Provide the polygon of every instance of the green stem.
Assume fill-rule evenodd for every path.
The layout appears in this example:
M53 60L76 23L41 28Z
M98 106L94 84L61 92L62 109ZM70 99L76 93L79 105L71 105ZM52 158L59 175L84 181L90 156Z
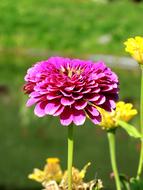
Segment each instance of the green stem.
M142 173L143 159L143 141L141 141L141 148L140 155L138 168L137 173L137 177L135 178L139 180L140 178L141 173Z
M74 144L73 135L73 126L72 123L69 127L68 125L68 190L72 190L72 171L73 157L73 148Z
M114 174L116 186L117 190L121 190L120 183L120 181L118 171L116 162L115 147L115 131L108 131L107 133L109 145L110 156L111 160L112 169Z
M140 102L140 128L142 136L143 136L143 65L141 65L141 87ZM137 177L135 178L139 179L142 172L143 162L143 140L141 140L141 149L139 163L137 173Z

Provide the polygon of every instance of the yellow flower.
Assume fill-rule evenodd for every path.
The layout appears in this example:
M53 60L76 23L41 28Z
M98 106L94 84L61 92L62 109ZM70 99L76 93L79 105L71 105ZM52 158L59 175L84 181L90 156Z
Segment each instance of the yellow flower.
M73 167L72 168L72 183L73 189L75 189L74 187L78 187L76 186L83 184L83 180L85 176L87 169L90 165L91 164L89 161L89 163L85 165L81 171L80 172L77 168ZM65 187L68 185L68 172L67 169L64 173L62 180L60 184L60 186L64 188Z
M45 174L44 171L40 170L36 168L35 168L33 172L33 173L28 175L28 178L36 181L42 183L43 182L45 178Z
M61 189L65 190L68 189L68 170L64 171L64 175L63 173L60 166L60 160L57 158L49 158L45 161L47 162L43 170L38 169L34 169L33 173L28 176L28 178L36 181L40 183L41 183L44 188L44 190L49 190L53 189L57 190ZM95 179L87 183L88 182L84 182L85 175L88 167L89 167L91 163L89 162L84 166L82 170L78 170L77 168L73 167L72 168L72 188L73 190L82 189L93 189L93 187L94 187L98 189L102 189L103 185L102 186L102 181L98 179Z
M125 51L131 54L132 57L137 61L139 62L137 63L143 64L143 37L137 36L134 38L130 38L123 44L126 46Z
M60 162L61 161L57 158L49 158L45 161L47 161L47 163L44 168L44 171L46 175L46 180L54 180L58 182L62 179L63 173L61 169Z
M63 174L63 172L62 171L59 162L60 164L60 160L57 158L49 158L45 161L47 161L46 165L45 165L43 170L37 169L38 168L34 169L34 172L28 176L28 178L36 181L41 183L50 181L51 180L55 180L56 182L60 182L62 178Z
M126 103L122 101L120 101L116 103L116 110L112 110L112 112L108 112L100 108L99 108L101 112L102 116L102 123L101 121L100 126L104 128L105 129L109 129L118 127L118 120L121 120L127 122L131 119L137 114L137 110L135 109L133 109L133 105L130 103Z

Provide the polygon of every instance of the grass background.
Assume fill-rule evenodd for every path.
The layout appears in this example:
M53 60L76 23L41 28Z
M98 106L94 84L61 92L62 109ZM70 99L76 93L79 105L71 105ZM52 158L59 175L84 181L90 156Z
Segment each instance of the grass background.
M124 52L122 42L126 40L126 38L136 35L142 35L142 21L143 3L135 4L130 1L124 0L116 0L111 3L96 3L91 0L68 0L70 1L62 0L43 0L39 1L35 0L22 0L20 1L16 0L11 1L0 0L0 21L1 25L0 30L0 48L15 48L19 49L28 48L32 49L32 48L44 49L50 51L57 51L71 55L82 54L86 55L93 54L96 52L100 53L123 54ZM110 43L103 45L99 44L98 39L103 35L111 35L111 39Z
M101 53L104 54L125 55L124 50L123 43L128 37L136 35L142 35L143 31L142 19L143 17L143 4L134 4L127 1L116 1L112 3L96 3L92 1L76 0L78 1L68 0L43 0L39 1L35 0L17 0L9 1L1 0L0 3L0 100L0 185L1 189L21 189L40 188L37 184L27 179L27 175L31 172L34 167L42 167L46 158L55 156L60 158L63 168L66 168L67 129L59 125L58 119L54 119L49 117L41 119L36 118L33 113L32 109L25 109L25 103L26 99L22 91L23 79L27 69L34 63L51 55L58 55L84 58L88 58L93 54ZM109 189L114 189L114 182L110 180L109 175L111 171L110 162L108 154L108 146L105 132L98 127L93 126L89 120L84 127L77 127L75 130L75 154L74 165L82 168L87 162L91 161L92 165L87 175L87 179L94 178L96 172L99 177L103 179L105 186ZM117 136L117 154L120 171L132 176L136 174L136 169L139 151L139 142L129 138L124 131L119 129ZM139 69L133 70L127 70L116 68L116 62L113 70L119 75L120 83L120 99L132 102L137 109L139 107L140 79L140 74ZM102 44L97 40L104 35L110 35L111 39L108 43ZM132 121L136 127L139 123L138 116Z

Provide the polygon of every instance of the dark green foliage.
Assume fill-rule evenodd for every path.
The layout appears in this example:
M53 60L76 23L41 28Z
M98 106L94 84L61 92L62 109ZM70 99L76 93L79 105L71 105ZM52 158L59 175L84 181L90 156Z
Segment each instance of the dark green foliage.
M143 190L143 181L141 180L137 180L133 178L130 180L130 182L131 190Z

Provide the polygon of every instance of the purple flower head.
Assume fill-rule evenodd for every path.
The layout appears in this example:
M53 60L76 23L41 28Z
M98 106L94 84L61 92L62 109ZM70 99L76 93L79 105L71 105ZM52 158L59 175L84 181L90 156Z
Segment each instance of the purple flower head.
M95 63L91 61L82 60L76 59L72 59L60 57L52 57L47 60L43 61L37 63L27 71L25 78L26 83L24 86L24 91L29 95L29 99L27 102L27 106L36 105L34 111L35 114L40 117L47 115L59 116L62 125L67 126L71 124L72 122L76 125L83 125L86 119L86 116L90 118L94 124L98 124L101 120L101 115L97 108L100 107L108 111L110 111L115 108L115 102L118 98L118 79L115 73L112 72L103 62L99 62Z

